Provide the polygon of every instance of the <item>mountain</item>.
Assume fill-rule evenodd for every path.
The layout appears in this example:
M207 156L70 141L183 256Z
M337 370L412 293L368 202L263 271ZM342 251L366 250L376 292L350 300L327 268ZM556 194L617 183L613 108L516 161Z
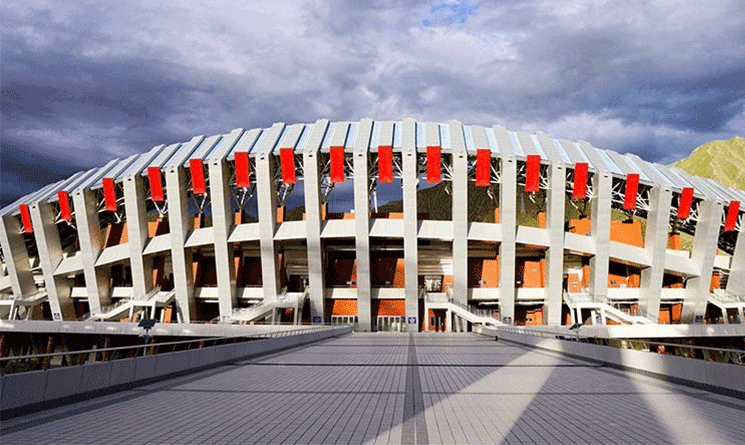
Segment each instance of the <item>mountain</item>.
M695 149L690 156L677 162L672 165L695 175L714 179L725 185L745 190L745 142L745 138L736 136L726 140L716 140L703 144Z

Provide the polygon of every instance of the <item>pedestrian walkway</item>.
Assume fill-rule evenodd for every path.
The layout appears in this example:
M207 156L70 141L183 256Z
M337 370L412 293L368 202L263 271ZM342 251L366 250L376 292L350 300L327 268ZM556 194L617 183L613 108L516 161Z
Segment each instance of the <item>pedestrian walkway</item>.
M240 443L283 444L388 444L431 444L678 443L745 443L745 401L615 370L537 350L533 350L469 334L354 334L304 347L166 381L2 422L3 444L217 444Z

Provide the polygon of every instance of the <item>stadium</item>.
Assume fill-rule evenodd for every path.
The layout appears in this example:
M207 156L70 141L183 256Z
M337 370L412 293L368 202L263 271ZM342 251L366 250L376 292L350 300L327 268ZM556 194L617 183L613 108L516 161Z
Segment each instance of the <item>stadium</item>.
M152 317L163 323L232 323L353 324L358 331L470 331L477 325L734 324L745 319L745 246L740 205L745 193L675 168L592 146L586 142L551 138L545 134L450 122L384 121L363 120L356 122L318 122L233 131L166 145L77 174L32 193L1 210L2 275L0 279L0 316L7 320L135 320Z

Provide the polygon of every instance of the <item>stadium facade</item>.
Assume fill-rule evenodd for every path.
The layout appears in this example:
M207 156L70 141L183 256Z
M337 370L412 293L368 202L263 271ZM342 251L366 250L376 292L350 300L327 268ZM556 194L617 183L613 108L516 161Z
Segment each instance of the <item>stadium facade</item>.
M256 322L354 322L362 330L467 330L472 323L547 325L583 323L742 323L745 315L745 245L740 207L745 193L681 170L577 142L502 128L449 123L362 120L358 122L318 122L243 130L163 146L83 172L29 194L1 210L0 239L3 261L0 282L0 316L5 319L110 320L149 316L168 322Z

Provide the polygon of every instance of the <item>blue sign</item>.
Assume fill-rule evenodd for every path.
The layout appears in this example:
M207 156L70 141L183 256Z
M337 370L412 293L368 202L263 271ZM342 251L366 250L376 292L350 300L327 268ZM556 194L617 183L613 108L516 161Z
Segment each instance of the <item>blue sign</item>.
M416 325L417 323L417 317L408 317L408 324Z
M322 322L322 317L318 316L313 316L312 319L312 323L315 324L321 324Z

